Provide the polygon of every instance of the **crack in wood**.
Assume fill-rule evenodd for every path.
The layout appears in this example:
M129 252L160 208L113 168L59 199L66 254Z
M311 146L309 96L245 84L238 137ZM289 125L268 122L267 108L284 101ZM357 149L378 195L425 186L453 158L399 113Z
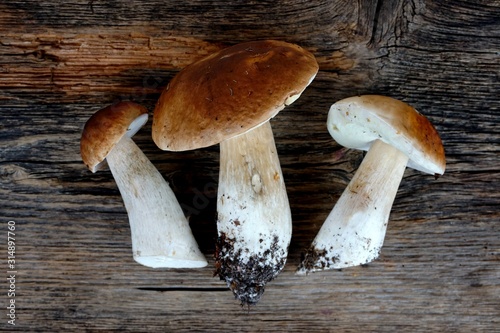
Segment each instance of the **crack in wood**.
M225 287L138 287L137 290L149 291L166 292L178 291L193 292L225 292L229 291L229 288Z

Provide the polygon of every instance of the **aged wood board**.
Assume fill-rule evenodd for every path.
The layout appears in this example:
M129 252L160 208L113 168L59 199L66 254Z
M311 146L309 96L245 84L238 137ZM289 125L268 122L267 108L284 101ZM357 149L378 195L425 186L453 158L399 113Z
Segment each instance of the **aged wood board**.
M14 0L0 2L0 208L2 256L1 331L38 332L128 331L139 332L490 332L500 331L500 172L499 143L500 1L492 0L264 1L64 1ZM109 169L93 174L84 167L79 154L79 140L84 123L96 110L120 100L134 100L152 111L159 94L173 76L186 65L226 46L257 39L280 39L300 45L315 54L320 66L319 74L299 100L276 116L271 122L287 188L294 222L288 261L283 273L268 285L260 303L253 307L241 307L221 280L213 277L219 146L179 153L160 152L151 139L151 122L134 137L136 142L170 183L210 264L207 268L192 270L149 269L133 262L127 213ZM447 172L438 179L407 168L393 207L384 246L379 259L365 266L298 276L294 274L301 257L361 162L363 153L338 146L327 132L325 122L330 105L343 97L370 93L388 95L413 105L433 122L442 137L447 156ZM15 260L9 268L8 227L15 226Z

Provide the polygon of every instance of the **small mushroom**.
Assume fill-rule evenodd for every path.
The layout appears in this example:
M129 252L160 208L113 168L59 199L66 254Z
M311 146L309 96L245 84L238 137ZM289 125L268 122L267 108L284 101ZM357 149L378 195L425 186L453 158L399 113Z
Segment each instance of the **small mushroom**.
M148 120L147 109L135 103L124 101L107 107L98 111L89 118L83 130L81 140L81 156L87 167L94 173L103 167L106 160L117 184L128 213L131 232L133 256L136 262L148 267L191 268L203 267L207 265L206 259L200 251L182 210L167 182L131 138Z
M319 270L341 268L366 264L376 259L383 244L390 212L400 183L407 166L423 172L435 175L442 175L445 170L445 159L444 150L440 137L432 124L412 107L402 102L389 97L374 95L365 95L344 99L332 105L329 112L327 124L329 132L338 143L346 147L368 151L357 171L319 231L297 272L302 274Z
M266 40L243 43L224 49L188 66L176 75L162 94L155 108L153 119L153 139L161 149L178 151L205 147L220 143L220 166L217 205L218 217L217 221L218 237L215 254L217 275L226 282L236 297L244 304L256 304L264 291L265 284L277 276L285 265L292 231L290 208L272 131L269 120L287 105L295 101L314 78L318 70L318 65L313 55L296 45L279 41Z

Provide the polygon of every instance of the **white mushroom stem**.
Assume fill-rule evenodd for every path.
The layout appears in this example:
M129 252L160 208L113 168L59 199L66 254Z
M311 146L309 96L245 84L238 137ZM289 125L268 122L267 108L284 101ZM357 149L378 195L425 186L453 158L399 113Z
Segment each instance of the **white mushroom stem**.
M207 266L207 262L204 256L200 251L191 231L187 220L174 194L163 177L135 143L126 134L116 145L107 157L107 161L121 194L128 213L131 232L133 257L139 263L145 266L156 268L164 267L173 268L194 268Z
M287 195L270 123L266 123L246 133L220 143L220 170L217 206L218 216L217 226L218 230L218 239L216 255L216 272L228 285L238 299L244 304L256 304L264 291L265 284L278 275L285 265L292 232L291 214Z
M384 241L390 212L407 164L409 159L404 153L380 140L376 140L370 148L354 176L320 229L298 271L299 274L320 270L341 268L366 264L377 258Z

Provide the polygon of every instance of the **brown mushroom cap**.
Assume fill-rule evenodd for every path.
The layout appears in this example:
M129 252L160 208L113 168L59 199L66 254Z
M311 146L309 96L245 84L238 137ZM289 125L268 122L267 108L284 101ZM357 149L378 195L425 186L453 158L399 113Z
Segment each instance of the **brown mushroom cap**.
M109 153L124 135L131 137L146 123L148 115L146 108L138 104L128 101L124 101L109 106L98 111L89 118L84 127L81 138L80 147L82 159L86 166L94 173L102 167L102 163Z
M187 150L210 146L247 131L267 121L293 101L291 97L300 95L315 76L318 70L317 62L312 54L296 45L280 41L267 40L242 43L222 50L186 67L175 76L161 95L154 110L152 130L152 138L160 149L175 151Z
M327 123L328 129L333 138L340 144L346 147L363 150L368 150L373 142L379 139L403 152L409 158L408 167L431 174L444 174L446 162L444 148L440 136L430 121L411 106L403 102L390 97L377 95L363 95L346 98L335 103L331 106Z

